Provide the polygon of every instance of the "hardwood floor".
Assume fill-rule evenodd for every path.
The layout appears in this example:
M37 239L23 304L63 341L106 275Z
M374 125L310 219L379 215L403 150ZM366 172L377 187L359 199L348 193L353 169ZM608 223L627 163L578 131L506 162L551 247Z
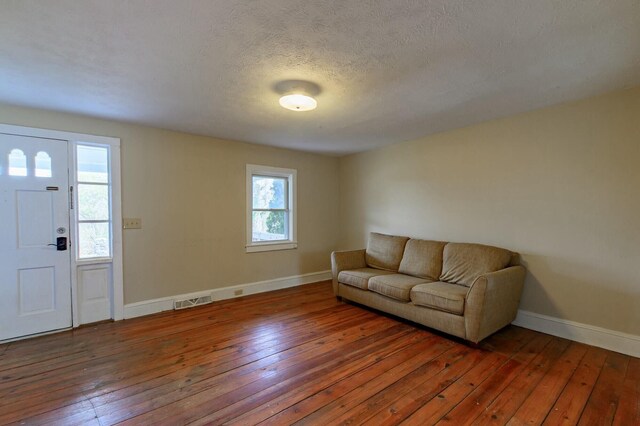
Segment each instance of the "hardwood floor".
M430 424L531 424L640 425L640 359L511 326L474 347L421 327L334 299L328 281L284 290L214 303L203 307L93 326L0 346L0 424L187 424L371 424L425 425Z

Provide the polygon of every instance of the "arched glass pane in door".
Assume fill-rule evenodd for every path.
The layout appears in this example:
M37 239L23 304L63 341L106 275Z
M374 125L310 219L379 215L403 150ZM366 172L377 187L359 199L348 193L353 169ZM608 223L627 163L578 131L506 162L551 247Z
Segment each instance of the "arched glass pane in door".
M25 155L23 151L19 149L12 149L8 156L8 160L9 166L8 171L10 176L27 176L27 160Z
M35 159L35 177L52 177L51 166L51 158L45 151L41 151L36 154Z

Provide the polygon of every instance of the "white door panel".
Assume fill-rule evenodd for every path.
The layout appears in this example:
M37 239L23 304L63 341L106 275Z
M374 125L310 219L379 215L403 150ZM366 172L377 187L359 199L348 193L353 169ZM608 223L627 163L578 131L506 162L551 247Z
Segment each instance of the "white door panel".
M18 230L18 248L47 248L48 244L54 240L55 234L53 220L55 216L54 211L54 192L45 190L39 191L32 191L16 190L16 218Z
M27 268L18 270L18 293L19 307L18 316L34 315L48 312L55 311L56 307L55 298L55 267L41 267L39 268Z
M71 308L70 249L59 251L55 245L58 237L69 237L68 153L66 141L0 134L0 340L8 339L72 326Z

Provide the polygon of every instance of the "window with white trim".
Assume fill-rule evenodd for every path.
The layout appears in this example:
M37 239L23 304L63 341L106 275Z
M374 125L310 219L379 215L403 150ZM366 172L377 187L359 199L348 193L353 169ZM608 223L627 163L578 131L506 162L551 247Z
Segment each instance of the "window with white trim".
M247 252L293 249L297 247L296 232L296 205L295 200L296 170L256 165L247 165L246 172L247 212L247 235L246 248Z
M76 195L77 205L75 211L77 217L78 253L78 259L108 258L112 256L111 240L112 230L111 205L111 182L109 158L110 153L109 146L84 144L79 143L75 146L76 172Z

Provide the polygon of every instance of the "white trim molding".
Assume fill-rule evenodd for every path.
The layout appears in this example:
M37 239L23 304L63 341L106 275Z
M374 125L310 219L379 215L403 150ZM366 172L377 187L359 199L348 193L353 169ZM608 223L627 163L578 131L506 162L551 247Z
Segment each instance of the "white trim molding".
M250 164L246 164L246 252L248 253L281 250L297 249L297 170L293 169L281 168ZM285 178L287 183L285 190L286 208L279 210L287 212L288 217L287 240L275 240L253 241L253 176L272 177Z
M331 279L331 271L327 270L299 275L231 286L172 296L132 303L124 305L124 318L128 319L174 309L174 300L181 300L207 296L211 296L212 300L216 301L287 288ZM237 290L242 290L242 294L236 295Z
M512 322L515 325L552 335L599 347L621 353L636 357L640 357L640 336L620 332L586 324L539 314L529 311L519 310L516 319Z

